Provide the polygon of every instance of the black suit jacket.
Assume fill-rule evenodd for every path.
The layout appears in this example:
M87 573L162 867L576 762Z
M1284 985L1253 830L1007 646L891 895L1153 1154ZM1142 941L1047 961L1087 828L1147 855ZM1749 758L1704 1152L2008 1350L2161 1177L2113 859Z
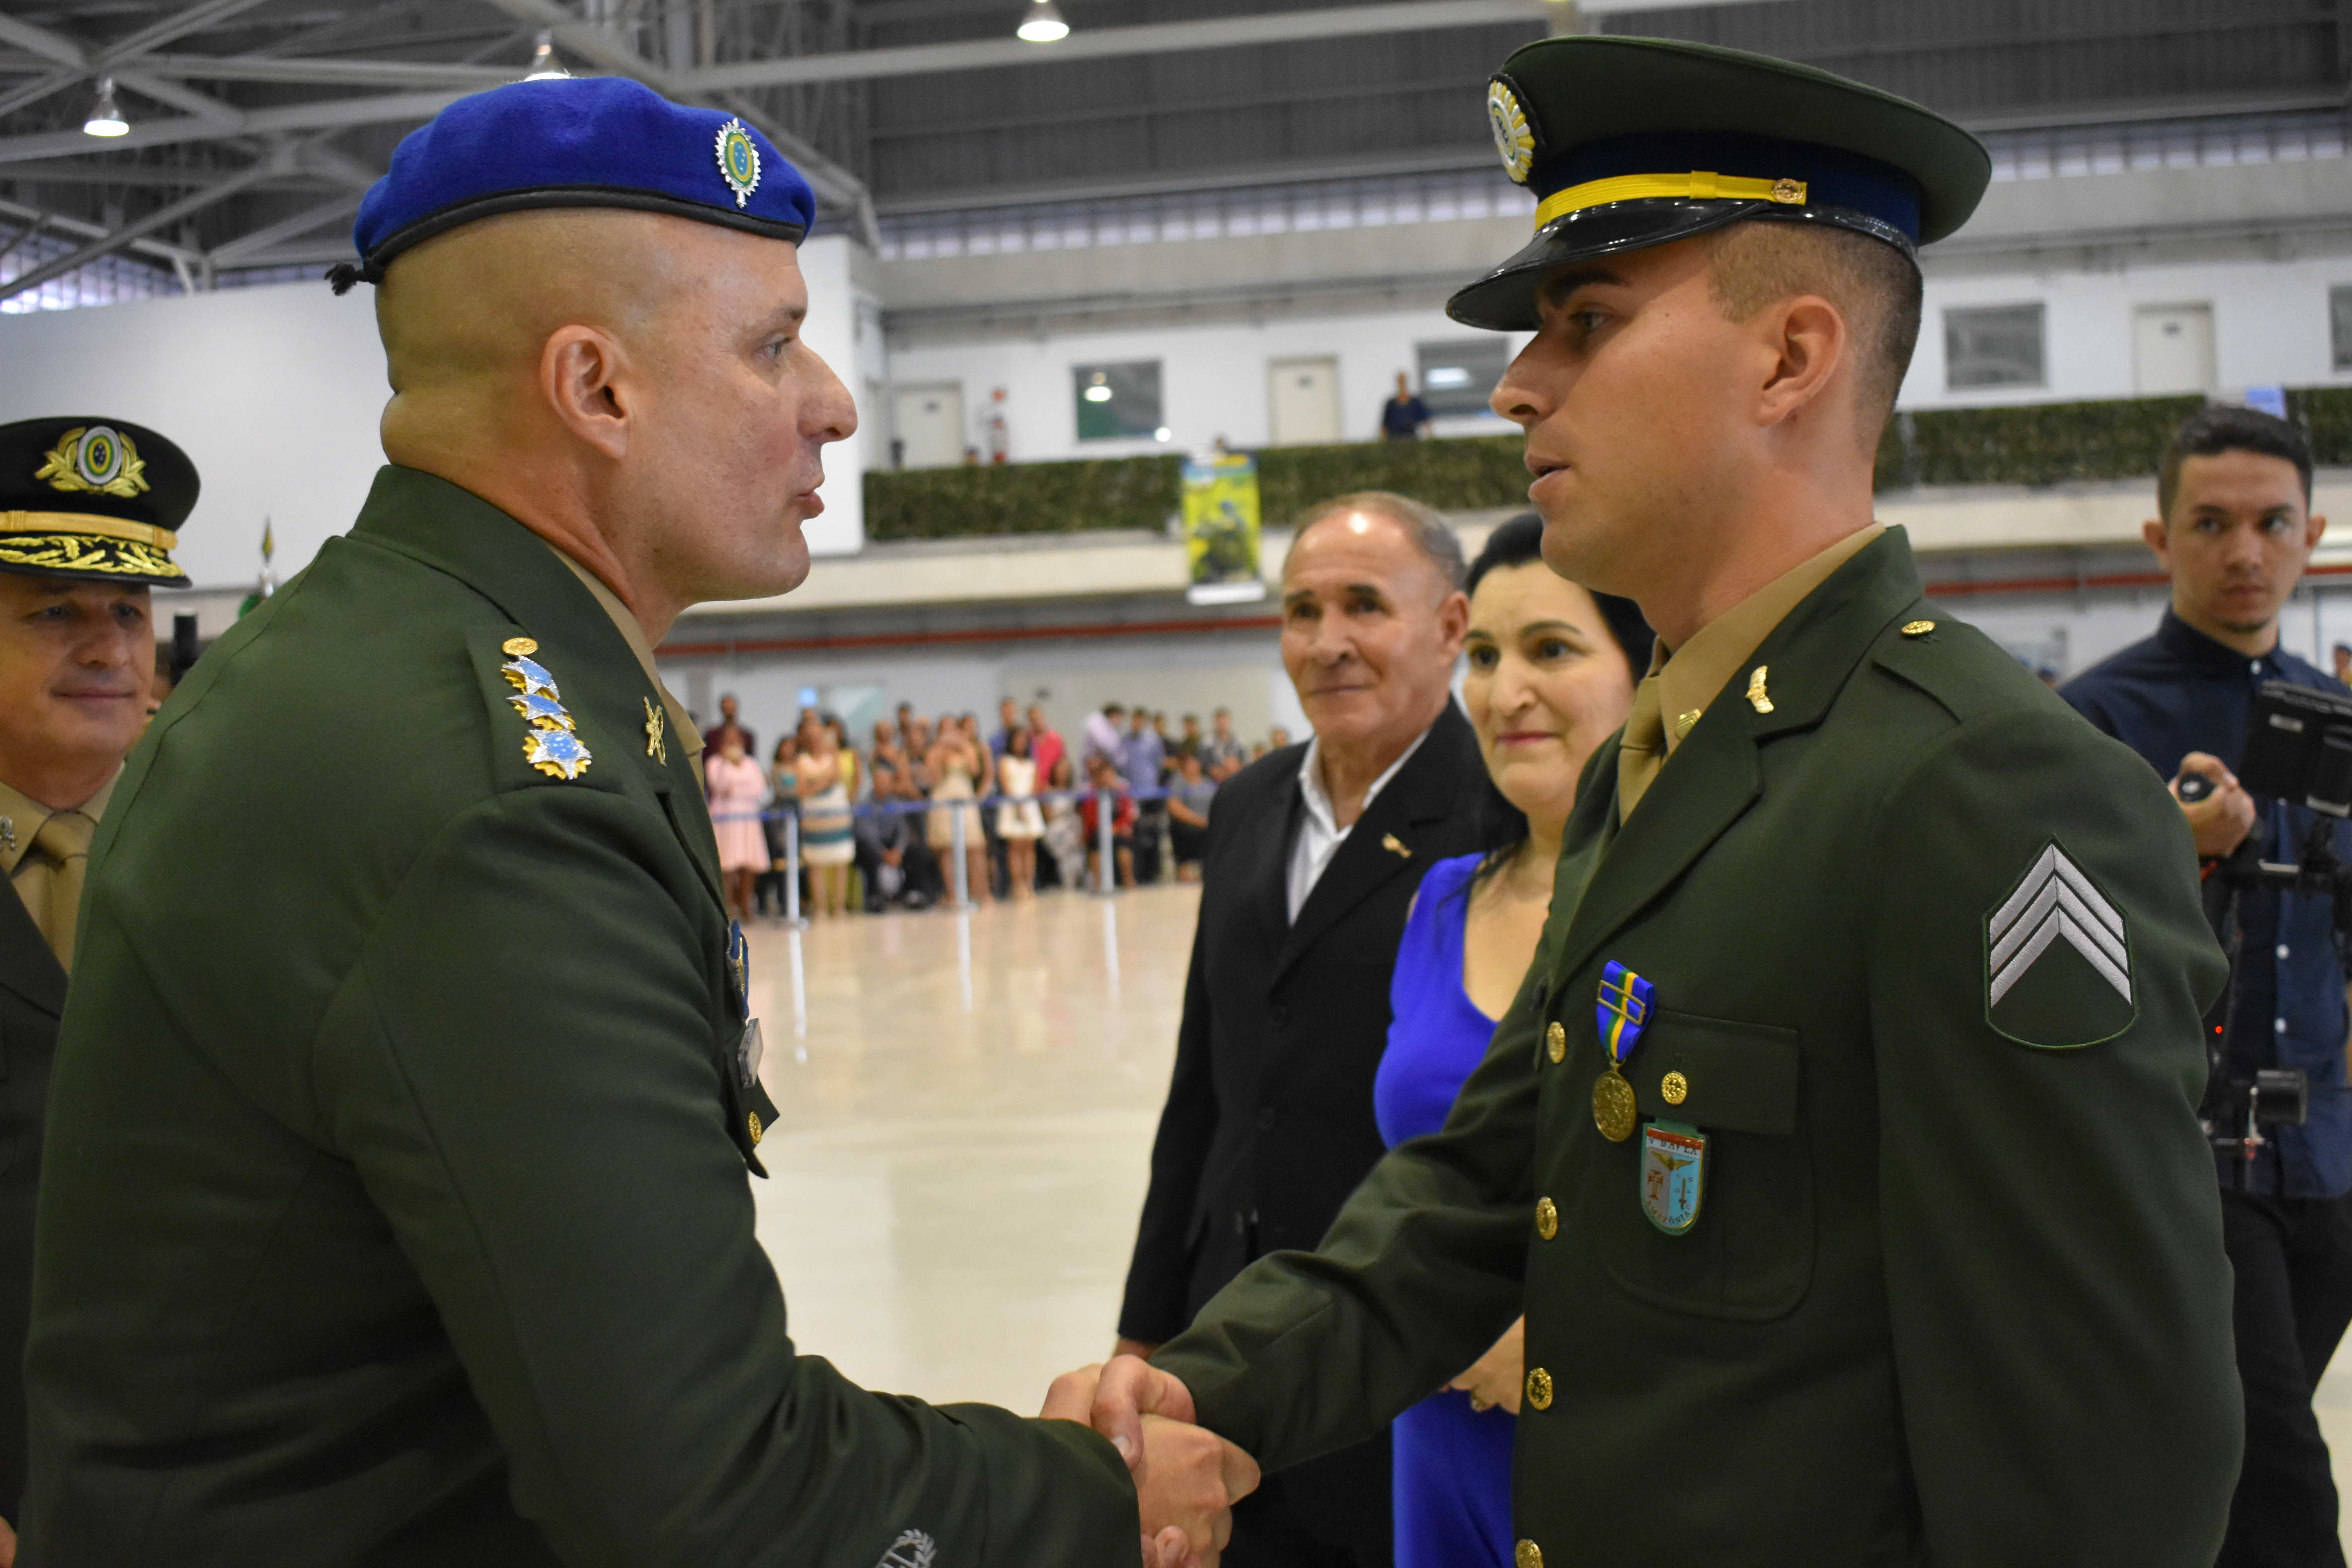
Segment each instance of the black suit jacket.
M68 984L67 976L14 889L0 882L0 1518L17 1521L26 1470L26 1412L23 1364L30 1306L34 1215L49 1071Z
M1287 916L1287 865L1303 806L1297 777L1306 746L1287 746L1251 765L1219 789L1210 816L1202 891L1171 1091L1153 1147L1150 1180L1119 1321L1123 1336L1157 1343L1173 1338L1210 1298L1259 1255L1316 1247L1349 1194L1385 1151L1373 1117L1372 1087L1391 1022L1390 983L1408 908L1431 863L1475 849L1485 776L1474 731L1450 700L1421 745L1349 831L1292 924ZM1389 1513L1386 1437L1294 1472L1284 1486L1302 1523L1333 1542L1386 1542Z

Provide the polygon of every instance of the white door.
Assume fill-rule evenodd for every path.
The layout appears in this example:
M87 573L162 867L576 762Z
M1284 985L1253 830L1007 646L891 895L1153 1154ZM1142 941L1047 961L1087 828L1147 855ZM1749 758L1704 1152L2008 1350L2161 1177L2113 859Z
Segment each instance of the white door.
M2213 327L2210 304L2141 306L2135 314L2136 391L2142 395L2200 393L2212 389L2215 378Z
M1270 361L1269 365L1270 441L1275 445L1337 443L1342 439L1336 358L1319 358Z
M894 396L895 437L903 446L901 462L908 468L955 465L962 461L967 444L961 386L956 384L898 387Z

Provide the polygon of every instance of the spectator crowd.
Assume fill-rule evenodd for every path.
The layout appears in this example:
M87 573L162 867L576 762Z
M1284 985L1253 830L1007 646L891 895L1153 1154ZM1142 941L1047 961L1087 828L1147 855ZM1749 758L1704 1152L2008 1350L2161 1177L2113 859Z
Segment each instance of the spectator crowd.
M1110 811L1111 874L1120 886L1199 879L1209 813L1219 785L1290 738L1278 726L1263 741L1245 742L1234 732L1230 710L1216 709L1205 731L1198 714L1183 714L1172 734L1167 712L1112 701L1087 717L1074 749L1037 706L1002 700L995 729L984 734L976 713L920 716L908 701L874 724L862 750L837 714L806 708L761 765L757 740L732 694L720 698L719 722L704 733L703 772L732 914L740 919L783 913L796 851L801 911L813 917L926 909L956 897L959 846L963 896L972 901L1032 899L1040 889L1091 886L1101 877L1101 811Z

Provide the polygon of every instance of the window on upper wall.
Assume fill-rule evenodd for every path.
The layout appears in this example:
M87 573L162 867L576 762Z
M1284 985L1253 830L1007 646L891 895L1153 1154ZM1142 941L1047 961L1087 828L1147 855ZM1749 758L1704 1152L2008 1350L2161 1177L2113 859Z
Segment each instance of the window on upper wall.
M2352 370L2352 285L2332 287L2329 292L2329 307L2333 368L2337 371Z
M1475 339L1416 343L1421 399L1433 416L1489 413L1488 397L1507 369L1509 359L1509 340L1501 334Z
M1168 438L1162 409L1160 362L1153 361L1073 366L1077 437L1081 440Z
M1958 390L2017 386L2036 387L2045 385L2045 306L2038 303L1948 309L1944 313L1947 389Z

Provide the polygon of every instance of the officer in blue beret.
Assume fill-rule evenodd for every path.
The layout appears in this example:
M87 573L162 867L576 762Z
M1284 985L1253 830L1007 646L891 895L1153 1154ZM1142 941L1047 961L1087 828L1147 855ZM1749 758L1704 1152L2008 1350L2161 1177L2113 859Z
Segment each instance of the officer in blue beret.
M1243 1273L1155 1356L1065 1379L1053 1398L1132 1438L1139 1411L1201 1420L1276 1471L1364 1437L1471 1364L1524 1311L1524 1363L1512 1468L1514 1534L1439 1554L1399 1536L1402 1563L2209 1568L2220 1545L2241 1449L2228 1268L2198 1103L2206 1076L2200 1022L2226 972L2202 916L2188 828L2157 777L1990 641L1926 600L1904 533L1873 520L1873 460L1920 324L1916 247L1960 226L1988 184L1988 155L1965 131L1913 104L1805 67L1702 45L1586 36L1529 45L1491 80L1486 102L1507 172L1538 197L1529 245L1453 299L1456 320L1535 334L1492 397L1525 431L1546 560L1565 576L1636 600L1660 641L1625 728L1586 767L1534 963L1439 1134L1396 1148L1363 1181L1314 1256L1274 1254Z
M27 1361L32 1458L22 1561L35 1568L138 1563L1024 1568L1214 1559L1230 1498L1255 1472L1229 1444L1172 1423L1152 1430L1141 1497L1114 1447L1081 1425L867 1393L794 1345L745 1178L777 1113L763 1085L744 939L727 919L692 723L657 679L651 652L688 604L788 591L807 574L803 523L820 510L821 449L856 427L849 396L798 333L808 303L795 250L814 216L808 186L754 128L615 79L520 82L459 101L403 142L358 216L359 262L334 281L372 280L394 395L381 426L388 459L354 527L208 652L118 785L95 852L75 1000L57 1053ZM252 890L224 920L222 888Z

